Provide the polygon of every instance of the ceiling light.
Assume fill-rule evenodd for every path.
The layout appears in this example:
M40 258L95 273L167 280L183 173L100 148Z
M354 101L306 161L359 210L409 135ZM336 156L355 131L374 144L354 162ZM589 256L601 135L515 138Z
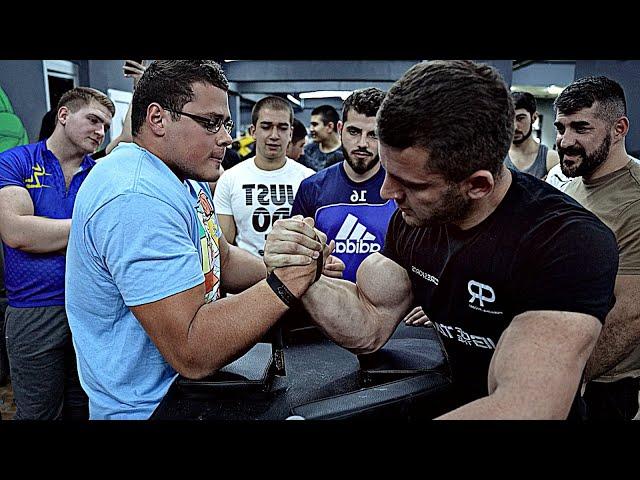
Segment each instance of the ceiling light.
M319 98L323 98L338 97L344 100L353 92L351 91L316 91L303 93L299 95L301 99L305 99L312 98L316 99Z
M555 85L551 85L545 88L545 89L549 94L556 95L560 94L564 89L564 87L562 87Z
M287 99L291 101L293 103L299 106L301 106L301 102L293 96L291 94L287 94Z

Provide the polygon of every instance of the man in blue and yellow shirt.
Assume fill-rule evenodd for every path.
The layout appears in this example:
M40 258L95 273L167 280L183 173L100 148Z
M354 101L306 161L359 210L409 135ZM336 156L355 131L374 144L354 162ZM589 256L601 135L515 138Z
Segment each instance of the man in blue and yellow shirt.
M74 353L64 305L65 256L76 193L95 163L90 156L102 143L116 110L113 104L101 91L79 86L64 94L58 104L55 130L50 137L37 143L13 148L0 154L0 228L5 258L5 281L9 306L5 315L5 326L11 378L17 408L16 419L87 418L87 400L78 383Z

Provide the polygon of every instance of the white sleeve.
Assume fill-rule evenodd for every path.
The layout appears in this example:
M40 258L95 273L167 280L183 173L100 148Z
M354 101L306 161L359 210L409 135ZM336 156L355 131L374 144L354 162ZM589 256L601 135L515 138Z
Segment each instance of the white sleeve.
M234 175L229 171L222 173L217 183L214 194L214 208L217 215L223 214L224 215L233 215L232 203L232 194L234 182Z

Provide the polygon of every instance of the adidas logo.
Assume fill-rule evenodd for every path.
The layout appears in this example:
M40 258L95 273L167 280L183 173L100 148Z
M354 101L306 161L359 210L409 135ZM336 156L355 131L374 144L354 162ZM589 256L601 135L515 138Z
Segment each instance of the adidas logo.
M358 218L351 214L348 214L335 239L336 243L336 253L372 253L380 251L381 248L380 244L374 242L377 238L367 231L366 227L358 221Z

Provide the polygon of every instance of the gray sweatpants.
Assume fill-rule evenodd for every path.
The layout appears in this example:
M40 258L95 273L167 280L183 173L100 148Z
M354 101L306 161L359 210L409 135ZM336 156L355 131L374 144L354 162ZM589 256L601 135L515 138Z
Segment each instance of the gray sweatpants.
M15 419L20 420L88 419L88 398L80 386L78 378L75 354L64 306L20 308L8 306L5 315L6 344L9 361L11 381L17 409Z

